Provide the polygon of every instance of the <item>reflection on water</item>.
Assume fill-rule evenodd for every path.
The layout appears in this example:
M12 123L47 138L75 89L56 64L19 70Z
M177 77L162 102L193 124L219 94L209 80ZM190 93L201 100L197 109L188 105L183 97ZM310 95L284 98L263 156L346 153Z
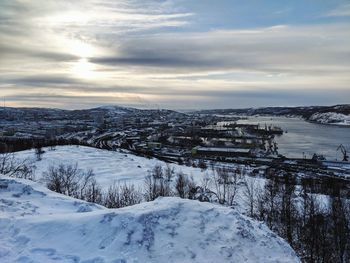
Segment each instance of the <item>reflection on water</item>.
M281 136L276 136L276 140L278 143L280 153L288 157L302 158L304 153L307 158L311 157L315 152L323 155L329 160L341 160L342 156L340 152L337 152L337 147L342 143L350 153L350 128L310 123L298 118L274 117L248 117L248 120L241 120L237 123L244 123L255 124L259 123L263 125L268 124L281 127L286 132Z

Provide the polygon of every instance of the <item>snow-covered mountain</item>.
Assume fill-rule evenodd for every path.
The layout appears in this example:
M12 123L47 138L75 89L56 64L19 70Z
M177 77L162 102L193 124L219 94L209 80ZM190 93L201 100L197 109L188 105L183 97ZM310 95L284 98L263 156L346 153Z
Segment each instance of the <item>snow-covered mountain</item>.
M349 125L350 127L350 115L346 115L341 113L331 112L327 112L325 113L316 113L312 115L309 119L309 120L324 124L343 125Z
M263 224L252 220L227 207L176 198L162 198L155 201L121 209L108 209L54 193L44 188L40 184L17 179L2 177L0 184L0 261L4 263L9 262L167 262L300 262L294 252L286 242L274 234Z

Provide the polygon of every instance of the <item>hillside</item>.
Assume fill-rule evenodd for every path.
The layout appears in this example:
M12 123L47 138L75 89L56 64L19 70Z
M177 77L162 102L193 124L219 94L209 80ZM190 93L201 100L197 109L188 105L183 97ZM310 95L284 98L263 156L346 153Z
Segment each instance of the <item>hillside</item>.
M340 113L334 112L325 112L323 113L314 113L314 114L310 116L309 120L324 124L328 124L345 125L350 125L350 114L348 115Z
M91 209L79 209L83 202L53 193L36 183L3 177L0 181L1 204L0 231L0 262L155 262L299 262L293 251L286 242L271 232L264 224L251 220L232 209L210 204L176 198L162 198L155 201L117 210L112 210L86 204ZM58 205L57 211L51 208ZM17 210L14 214L14 203Z
M77 163L81 169L92 169L95 173L97 182L106 190L113 182L122 183L131 183L141 187L143 186L145 178L156 165L160 165L165 168L167 163L151 157L151 159L134 155L126 152L110 151L81 146L57 146L53 151L48 148L44 148L45 153L42 156L42 160L37 161L35 155L35 150L28 150L15 153L18 159L26 159L34 162L36 167L35 171L37 180L41 179L43 173L48 171L49 166L57 166L62 163L65 164L72 164ZM200 170L202 169L175 164L167 164L174 169L174 173L179 172L183 172L189 176L193 175L198 182L205 173Z
M297 107L268 107L256 108L234 109L225 109L207 110L199 111L199 113L206 114L221 114L244 115L252 116L255 115L282 116L295 116L304 118L306 120L313 121L325 124L331 124L350 125L350 104L343 104L345 105L325 106L319 106Z

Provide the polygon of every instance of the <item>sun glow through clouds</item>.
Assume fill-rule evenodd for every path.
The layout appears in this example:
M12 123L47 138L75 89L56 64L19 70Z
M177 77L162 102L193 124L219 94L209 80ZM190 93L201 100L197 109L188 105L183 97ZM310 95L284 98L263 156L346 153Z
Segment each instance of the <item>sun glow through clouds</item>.
M72 40L74 41L69 41L69 45L70 53L71 53L76 56L80 57L80 59L76 62L74 62L72 66L71 71L75 77L83 79L90 79L98 77L95 71L96 67L93 63L89 62L89 58L94 57L92 56L96 55L96 51L93 46L85 42L78 40Z
M96 53L93 47L89 44L79 40L74 40L69 44L70 48L70 52L74 55L84 58L92 57Z
M96 78L97 76L96 72L93 70L95 70L95 66L91 63L89 62L87 58L81 58L81 59L74 63L74 64L72 68L72 72L76 77L84 79L89 79Z
M227 1L179 1L157 0L144 1L134 0L88 0L74 1L66 0L56 1L0 0L0 90L1 95L14 98L12 104L28 106L28 98L41 105L49 105L50 100L43 102L43 95L57 98L65 108L73 104L69 97L78 94L88 94L101 103L112 104L117 102L110 93L129 98L131 104L144 104L144 99L167 108L188 107L189 100L198 108L219 107L257 107L271 105L329 104L348 103L350 78L349 72L350 62L348 58L350 43L348 4L343 4L344 0L310 2L306 10L302 0L281 3L274 1L246 1L240 5ZM60 98L63 91L73 90L76 94ZM103 99L94 92L105 93Z

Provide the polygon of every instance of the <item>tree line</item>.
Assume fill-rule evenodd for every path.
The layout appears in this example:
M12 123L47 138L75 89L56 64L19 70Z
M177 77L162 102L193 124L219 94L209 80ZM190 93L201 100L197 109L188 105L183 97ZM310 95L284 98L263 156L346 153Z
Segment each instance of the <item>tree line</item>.
M88 144L77 139L49 138L18 138L4 137L0 137L0 154L5 153L10 153L37 148L50 147L68 145L74 145L89 146Z

